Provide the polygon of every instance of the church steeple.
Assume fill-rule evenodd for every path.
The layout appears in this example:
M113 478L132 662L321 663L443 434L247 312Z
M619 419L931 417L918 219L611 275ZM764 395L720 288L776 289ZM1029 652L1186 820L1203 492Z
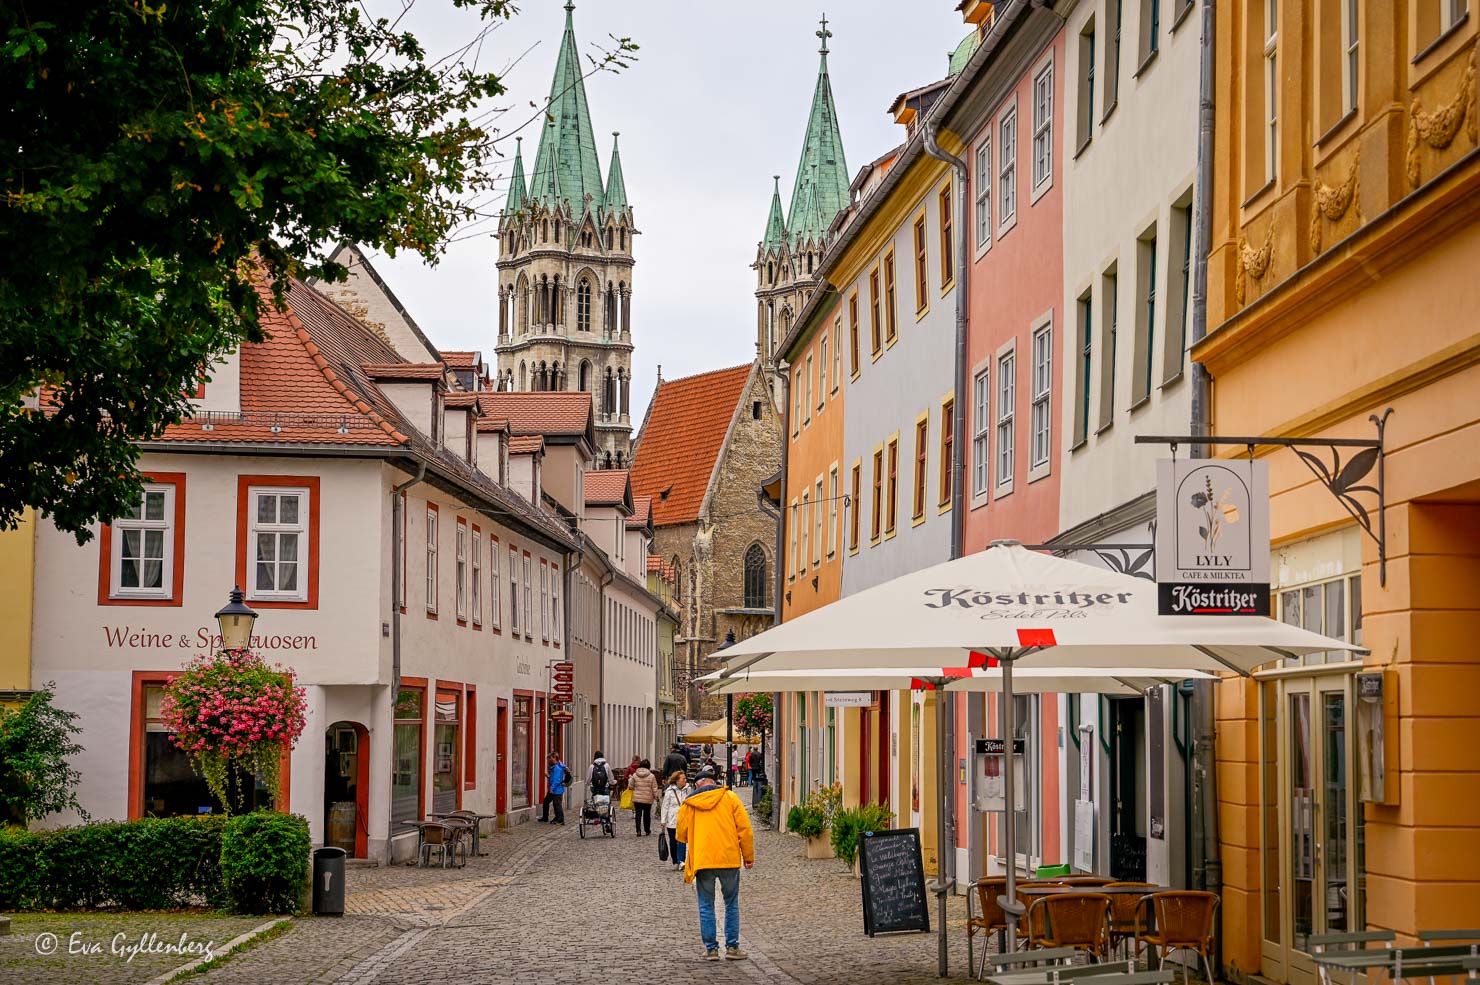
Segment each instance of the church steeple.
M593 210L604 204L604 189L598 161L573 25L574 2L566 2L566 20L546 111L549 124L543 129L532 173L531 188L541 196L552 194L570 203L573 213L578 217L585 208L585 195L591 195Z
M510 215L516 213L522 209L527 198L527 194L524 168L522 160L522 137L516 137L516 158L507 201L505 208L505 212Z
M773 175L774 184L772 201L765 231L761 246L762 253L781 249L786 239L786 227L781 202L779 188L779 175Z
M832 35L824 15L817 35L821 41L819 71L787 220L788 229L795 235L802 211L805 184L816 182L813 197L824 229L850 201L850 182L829 78L827 58L829 53L828 40Z
M605 192L605 200L607 209L619 215L630 208L627 197L618 146L619 132L613 132L613 145Z

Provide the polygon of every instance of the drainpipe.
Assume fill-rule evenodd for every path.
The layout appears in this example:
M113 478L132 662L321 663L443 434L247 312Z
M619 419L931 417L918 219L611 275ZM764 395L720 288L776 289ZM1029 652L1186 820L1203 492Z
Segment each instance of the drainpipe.
M576 576L583 562L583 552L578 549L565 553L564 590L562 622L563 636L562 644L565 652L564 659L571 662L574 670L574 649L572 643L572 613L575 608L574 598L577 583ZM562 741L562 753L568 757L573 750L565 748L566 743ZM569 738L571 733L564 731L566 726L558 726L562 731L562 739Z
M1215 92L1215 12L1213 3L1203 2L1199 60L1200 68L1196 190L1194 190L1192 344L1199 342L1207 335L1207 284L1211 229L1210 191L1213 179ZM1215 714L1216 682L1200 681L1195 684L1193 704L1196 727L1193 774L1195 789L1192 837L1201 845L1194 864L1194 886L1222 895L1222 872L1218 825L1215 756L1216 718ZM1192 362L1191 433L1203 436L1210 432L1210 382L1202 363ZM1207 457L1208 446L1195 442L1192 451L1193 457ZM1221 954L1214 952L1214 968L1221 967Z
M781 462L781 483L774 549L776 585L774 603L773 625L780 625L783 620L783 595L785 584L785 525L787 514L787 481L789 462L789 443L792 401L789 393L790 377L790 364L781 359L777 364L782 401L783 423ZM769 819L773 826L779 827L778 821L780 804L781 752L784 746L782 739L782 692L773 692L773 717L772 732L776 736L770 764L766 764L766 758L763 751L763 767L767 769L768 781L772 790L772 811Z
M614 572L609 570L603 577L599 585L598 600L598 624L599 628L598 663L598 743L604 748L606 741L605 724L606 708L604 700L606 637L606 622L605 595L607 586L614 580Z
M939 123L930 121L925 128L923 148L926 154L947 164L955 172L957 191L955 198L956 269L954 386L951 479L952 512L951 521L951 559L962 557L964 536L965 492L964 442L967 395L967 347L969 276L967 233L969 220L965 204L968 199L969 169L962 159L941 149L937 141ZM939 877L950 892L956 873L956 821L955 817L956 769L951 769L941 794L947 840L940 848ZM956 696L943 690L938 694L937 713L945 719L942 729L944 750L949 750L952 763L956 758L955 723Z
M392 717L394 717L394 704L398 697L401 681L402 658L401 653L401 602L405 595L405 587L402 583L404 546L400 535L405 523L402 495L409 488L423 481L426 471L426 463L421 461L413 478L391 489L393 525L392 538L392 578L393 582L391 619L392 629Z

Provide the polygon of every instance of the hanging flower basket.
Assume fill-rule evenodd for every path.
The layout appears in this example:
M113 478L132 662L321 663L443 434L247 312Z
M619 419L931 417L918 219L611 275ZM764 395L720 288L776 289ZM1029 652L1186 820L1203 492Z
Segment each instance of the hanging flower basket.
M228 811L241 804L241 789L232 798L230 784L232 765L263 782L275 804L281 802L281 765L283 752L292 749L304 729L305 689L296 686L294 672L279 665L268 666L259 656L245 649L198 656L166 687L160 714L176 746L190 755L209 788Z

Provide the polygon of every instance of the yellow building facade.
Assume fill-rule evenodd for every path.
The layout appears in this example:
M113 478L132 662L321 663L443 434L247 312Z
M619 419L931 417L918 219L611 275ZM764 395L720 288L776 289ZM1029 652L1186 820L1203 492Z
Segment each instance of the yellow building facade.
M15 530L0 532L0 702L8 706L18 705L31 688L31 655L35 557L35 517L33 511L28 511Z
M1353 660L1337 652L1284 662L1220 687L1217 740L1224 963L1229 977L1312 983L1309 937L1323 933L1389 928L1408 941L1421 929L1480 925L1480 857L1471 848L1480 832L1480 760L1473 751L1480 672L1480 329L1480 169L1476 14L1464 0L1218 0L1217 9L1215 164L1208 283L1208 334L1192 351L1212 379L1211 424L1215 435L1313 440L1298 448L1253 445L1270 462L1272 584L1277 618L1362 645L1370 652ZM1320 439L1380 439L1383 453L1319 444Z

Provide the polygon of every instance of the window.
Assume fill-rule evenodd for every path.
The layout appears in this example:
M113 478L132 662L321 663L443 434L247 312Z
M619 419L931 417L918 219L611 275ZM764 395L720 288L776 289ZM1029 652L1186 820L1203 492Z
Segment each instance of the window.
M976 199L975 203L976 215L976 242L975 249L979 252L989 246L991 241L992 187L992 147L990 127L976 151Z
M883 503L882 496L884 465L884 452L882 446L874 451L873 466L871 540L876 542L880 538L883 513Z
M511 634L518 635L520 631L520 613L519 550L511 544L509 550L510 611Z
M876 358L882 349L883 341L883 324L881 316L881 299L879 287L879 273L877 268L870 271L869 280L870 319L871 341L871 353Z
M996 426L997 466L996 483L1000 490L1011 485L1013 479L1015 434L1014 414L1015 404L1015 349L1010 349L997 357L997 413Z
M394 763L392 789L392 823L420 819L422 815L423 782L421 775L424 763L425 687L401 686L394 709L393 746Z
M858 299L857 291L855 291L849 296L848 311L850 338L850 350L852 375L856 378L860 371L860 351Z
M758 401L753 401L751 411L753 420L762 420L762 402Z
M1359 39L1359 0L1342 0L1343 18L1344 67L1343 84L1345 110L1354 111L1358 105L1360 64ZM1464 0L1451 0L1450 7L1463 7Z
M916 450L914 475L912 517L917 520L923 519L925 510L928 470L928 412L917 421L915 431Z
M1093 310L1091 293L1087 292L1076 301L1079 365L1079 370L1076 385L1076 418L1075 445L1086 441L1089 434L1091 391L1091 372L1093 348Z
M793 376L793 388L795 396L794 416L792 420L793 434L798 434L802 425L804 413L805 397L802 367L798 366Z
M998 125L998 137L999 171L998 175L999 209L999 228L1010 226L1015 219L1016 199L1016 117L1014 108L1003 115Z
M1156 230L1154 225L1146 237L1138 242L1138 283L1140 299L1136 329L1136 339L1138 359L1138 370L1132 400L1138 402L1148 396L1153 386L1154 378L1155 349L1156 289L1158 256Z
M1122 48L1121 37L1123 18L1123 0L1108 0L1113 8L1113 18L1110 26L1111 32L1110 49L1107 53L1103 116L1108 116L1116 107L1118 99L1118 82Z
M814 375L813 356L810 352L807 356L805 366L806 370L805 377L805 400L803 404L804 412L804 424L810 423Z
M561 584L560 569L557 564L551 563L550 568L550 605L551 639L554 645L559 647L563 639L563 610L561 606Z
M897 337L897 314L896 293L895 260L894 252L891 250L885 254L883 265L886 339L891 342Z
M799 574L804 575L807 569L810 556L811 496L810 489L803 492L800 508L800 521Z
M107 556L110 574L108 596L114 598L179 600L174 573L177 550L176 484L148 483L130 511L114 520L111 526Z
M1027 863L1029 867L1041 857L1041 825L1032 820L1041 816L1042 784L1036 764L1043 758L1039 744L1041 735L1040 712L1040 695L1014 695L1013 711L1014 737L1024 742L1025 754L1023 758L1025 770L1024 783L1028 802L1016 813L1014 841L1015 852L1021 861L1017 863L1020 867ZM997 827L997 856L1002 857L1006 850L1005 826L1000 817Z
M889 440L887 451L887 506L885 535L892 535L896 528L897 513L898 473L898 435Z
M913 235L916 302L916 312L923 312L928 306L928 252L925 213L922 211L914 222Z
M1265 130L1264 134L1265 150L1265 181L1274 181L1277 176L1278 99L1280 90L1278 72L1278 0L1265 0L1265 34L1263 50L1264 64Z
M461 745L460 708L462 695L460 690L443 690L438 688L433 706L435 751L433 777L433 811L449 813L458 809L461 765L459 753Z
M591 331L592 291L591 283L587 278L582 278L579 283L577 291L577 331Z
M540 620L541 638L543 642L548 643L549 639L549 603L548 570L547 560L541 558L539 571L540 577Z
M1336 639L1361 645L1363 641L1361 591L1361 575L1352 575L1321 582L1278 587L1279 617L1281 621ZM1348 651L1319 651L1300 657L1287 658L1291 665L1314 665L1351 659Z
M849 529L848 544L850 552L858 550L859 546L861 498L861 463L855 463L851 468L850 491L850 497L848 505L848 515Z
M1052 323L1039 327L1032 335L1030 473L1040 469L1046 470L1050 463L1051 445L1051 413L1050 398L1052 382Z
M797 501L793 500L790 506L790 527L789 546L791 562L788 568L790 576L794 579L796 575L801 569L801 564L798 544L800 515Z
M820 341L820 353L819 368L820 380L817 395L817 408L820 412L825 405L825 396L828 389L829 347L829 338L824 331Z
M836 393L841 383L842 369L842 318L837 318L834 323L832 344L833 356L831 382L831 391Z
M827 553L830 558L836 555L838 538L839 484L838 468L834 464L829 473L827 535Z
M525 616L525 639L532 639L534 627L534 618L532 605L533 589L531 555L527 552L523 552L523 566L522 579L524 596L523 601Z
M1140 23L1140 40L1139 49L1140 63L1144 64L1159 51L1160 11L1162 0L1141 0Z
M941 437L939 479L939 496L938 505L943 509L951 504L953 492L951 478L954 465L955 424L954 417L954 398L948 398L942 403L941 416Z
M307 539L309 515L309 490L305 488L277 487L250 487L248 537L252 553L252 572L248 597L253 599L307 601Z
M940 190L938 197L941 263L940 282L942 291L949 287L954 277L953 209L952 192L952 185L950 181Z
M1093 112L1095 93L1096 38L1094 22L1092 18L1079 36L1078 51L1079 78L1078 83L1078 101L1076 117L1076 147L1081 149L1091 141L1093 132Z
M502 592L500 566L499 542L497 538L491 538L489 555L490 561L489 579L491 612L491 624L494 629L499 629L501 618L501 596Z
M456 523L455 542L456 615L457 620L461 623L466 621L467 615L468 589L467 526L463 519L459 518Z
M132 713L142 726L142 733L133 739L140 744L131 749L131 760L137 755L137 765L128 778L129 818L195 815L204 810L218 812L222 809L189 755L177 745L163 718L163 705L166 688L174 674L136 675L134 681ZM271 802L266 786L237 765L228 766L228 785L241 792L243 802L231 807L248 811L269 806Z
M1118 320L1118 275L1113 267L1102 276L1102 302L1104 306L1101 319L1102 342L1100 376L1100 409L1098 429L1102 430L1110 426L1113 421L1115 397L1115 377L1118 352L1117 338Z
M973 466L973 496L982 496L988 491L990 474L989 437L991 427L989 369L985 368L975 374L973 381L973 429L972 444Z
M1168 270L1166 328L1164 345L1162 378L1164 384L1180 376L1187 345L1187 332L1190 313L1190 289L1192 222L1192 204L1190 191L1185 205L1172 207L1171 226L1173 239L1168 252L1180 256L1177 267Z
M1033 185L1036 190L1044 185L1052 178L1052 122L1053 100L1053 68L1051 60L1034 78L1033 89L1033 136L1032 141L1033 163Z
M824 545L825 536L824 527L826 514L826 505L823 494L824 488L823 478L819 477L815 483L813 499L814 525L812 551L812 562L814 566L820 566Z
M471 543L471 567L472 571L471 592L471 616L474 627L481 627L483 622L483 548L480 530L475 524L472 528Z
M426 610L429 614L436 615L438 601L437 568L437 560L439 535L438 510L435 504L428 503L426 512L425 523L426 546L425 597Z
M744 606L749 609L764 609L766 605L766 559L764 550L760 544L752 544L747 550L744 561Z

